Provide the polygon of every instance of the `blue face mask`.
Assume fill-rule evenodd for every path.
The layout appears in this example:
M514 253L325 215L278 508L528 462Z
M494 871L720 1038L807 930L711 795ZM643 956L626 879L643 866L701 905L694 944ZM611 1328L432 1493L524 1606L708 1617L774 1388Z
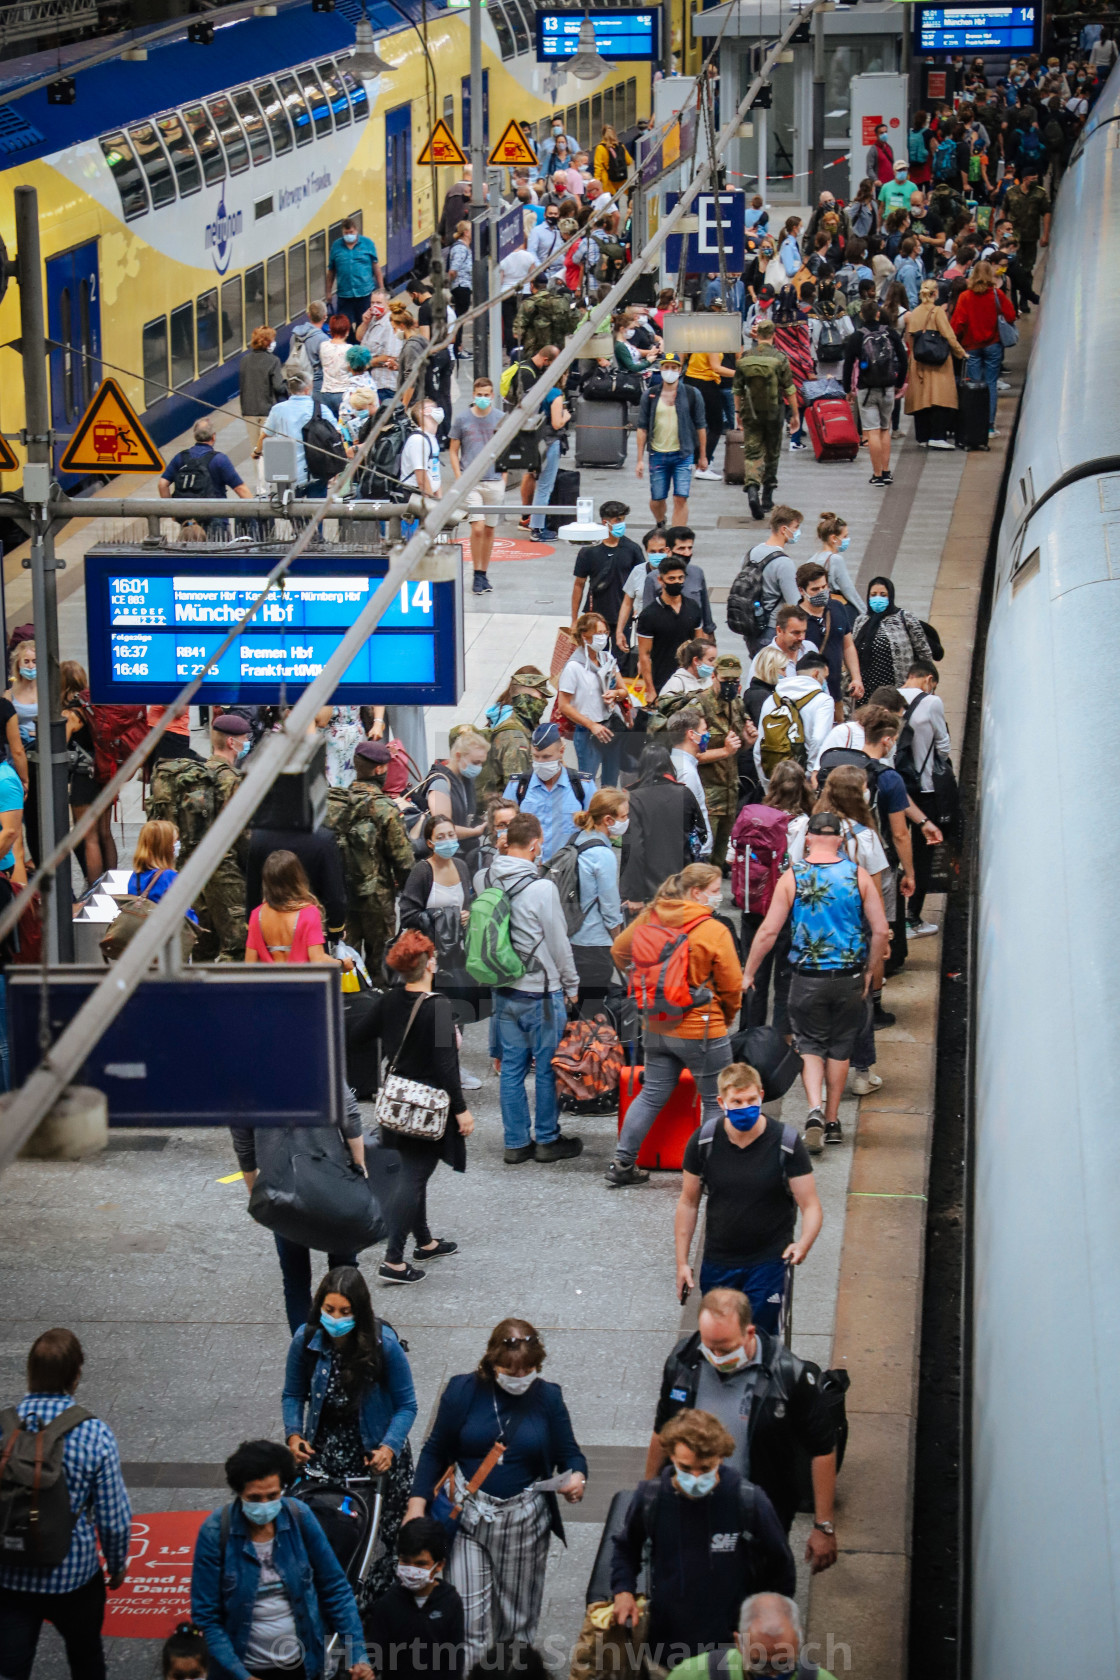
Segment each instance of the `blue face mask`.
M845 535L841 540L839 546L839 551L842 552L846 551L850 545L851 539L849 535Z
M241 1501L243 1510L246 1517L253 1525L262 1526L275 1521L281 1512L282 1508L282 1499L278 1498L268 1501L251 1501L242 1497Z
M338 1318L332 1317L323 1311L320 1316L320 1322L324 1330L331 1336L340 1339L355 1328L355 1320L353 1316Z
M878 597L869 598L868 605L870 610L876 613L881 613L885 612L889 604L888 598L883 596Z
M736 1131L745 1132L751 1129L757 1122L761 1114L761 1105L753 1104L743 1107L729 1108L725 1110L726 1117Z
M473 780L477 778L481 773L484 766L478 763L469 763L463 765L461 771L462 775L467 778Z
M617 537L624 536L626 529L626 525L625 521L611 523L611 534Z
M705 730L699 738L697 750L701 753L707 751L710 741L710 730Z
M460 849L460 844L457 838L436 841L433 846L434 853L441 858L452 858Z
M492 397L479 395L474 398L475 407L481 412L486 412L490 409L492 402Z
M710 664L699 663L697 667L698 674L701 678L708 679L714 674L714 666Z
M714 1489L718 1480L718 1468L699 1474L695 1474L676 1468L675 1473L676 1482L682 1493L695 1497L708 1496Z
M247 741L239 750L236 756L236 762L241 763L248 755L251 749L251 741Z
M799 527L793 531L788 539L791 545L800 541L801 537L801 528Z

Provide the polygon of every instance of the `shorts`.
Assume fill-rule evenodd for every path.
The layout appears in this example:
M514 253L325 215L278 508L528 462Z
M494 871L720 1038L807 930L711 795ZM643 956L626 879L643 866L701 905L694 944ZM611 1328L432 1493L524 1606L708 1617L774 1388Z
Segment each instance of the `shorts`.
M671 481L674 496L686 501L690 492L692 475L695 458L693 454L680 451L669 453L660 453L651 450L649 454L649 476L650 498L653 502L667 500Z
M893 385L885 388L860 388L857 393L861 419L866 430L891 430L892 414L895 398L895 391Z
M838 1061L848 1060L865 1021L869 1001L864 995L864 974L834 974L827 971L805 972L795 970L792 977L788 1006L790 1022L798 1053Z
M505 488L501 479L483 481L468 493L468 507L479 511L471 512L468 516L471 522L484 522L488 528L494 529L498 526L501 515L497 513L483 513L481 508L501 504L505 498Z

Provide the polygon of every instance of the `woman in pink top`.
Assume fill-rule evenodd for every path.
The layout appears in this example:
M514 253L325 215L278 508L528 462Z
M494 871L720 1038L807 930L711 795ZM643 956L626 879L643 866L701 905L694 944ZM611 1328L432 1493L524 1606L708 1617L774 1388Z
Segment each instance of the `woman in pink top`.
M267 856L262 871L263 902L250 915L245 962L314 963L337 964L337 960L326 953L321 909L311 890L302 863L292 851L277 850Z

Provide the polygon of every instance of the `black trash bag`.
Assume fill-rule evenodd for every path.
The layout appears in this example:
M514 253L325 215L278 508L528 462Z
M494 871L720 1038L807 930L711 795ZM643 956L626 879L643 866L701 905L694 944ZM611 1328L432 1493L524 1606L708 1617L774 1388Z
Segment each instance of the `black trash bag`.
M254 1134L258 1172L248 1204L250 1215L271 1232L308 1248L326 1252L358 1252L382 1240L387 1230L370 1182L357 1167L341 1134L332 1127L257 1127Z
M733 1059L755 1068L762 1077L764 1102L775 1101L786 1093L800 1075L802 1065L800 1056L775 1027L761 1024L732 1035L730 1042Z

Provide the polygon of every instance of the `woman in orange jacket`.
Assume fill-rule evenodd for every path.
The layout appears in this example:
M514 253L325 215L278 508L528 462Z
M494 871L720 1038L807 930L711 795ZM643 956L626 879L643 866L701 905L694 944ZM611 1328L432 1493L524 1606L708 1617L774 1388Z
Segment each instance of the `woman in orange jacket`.
M643 1087L626 1112L615 1155L605 1176L613 1188L647 1181L650 1174L634 1164L644 1139L677 1086L682 1070L689 1071L701 1093L703 1120L718 1116L717 1085L719 1071L732 1060L729 1032L737 1020L742 998L742 970L732 932L713 915L721 903L722 879L719 868L695 862L662 883L653 902L612 943L612 955L619 970L633 969L635 990L643 1001L645 1064Z

